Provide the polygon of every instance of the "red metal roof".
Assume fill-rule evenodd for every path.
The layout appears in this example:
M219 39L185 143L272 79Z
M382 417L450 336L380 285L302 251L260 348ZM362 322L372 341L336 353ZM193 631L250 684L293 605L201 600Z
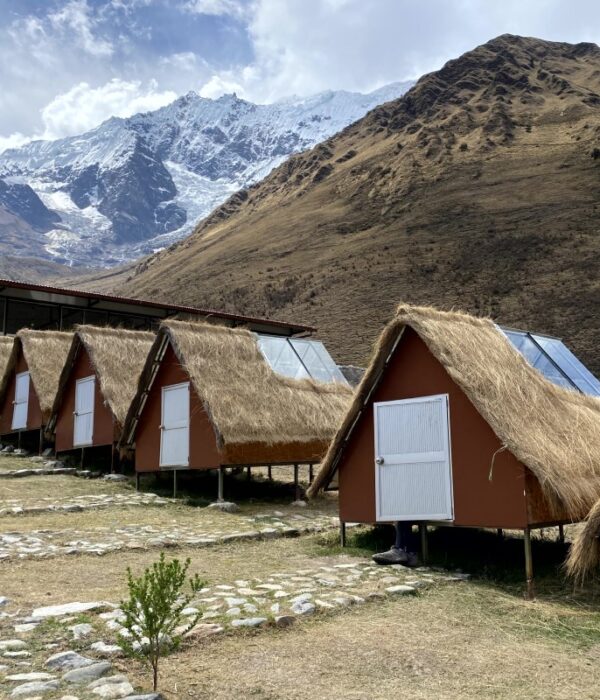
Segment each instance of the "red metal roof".
M88 291L12 280L0 278L0 299L5 288L12 288L79 297L88 299L119 303L185 313L207 317L213 317L246 323L251 323L289 328L294 333L316 331L314 327L296 323L243 315L196 307L131 298Z

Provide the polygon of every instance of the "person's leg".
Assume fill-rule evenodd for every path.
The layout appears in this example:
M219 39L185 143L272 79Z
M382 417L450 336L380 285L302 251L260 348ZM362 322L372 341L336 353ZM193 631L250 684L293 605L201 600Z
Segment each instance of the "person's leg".
M406 548L409 541L410 524L403 522L394 522L395 534L395 543L388 551L376 554L372 557L375 562L381 564L404 564L407 560L407 553Z
M410 550L411 531L412 527L410 523L403 521L395 521L395 531L396 535L395 546L398 549L402 549L406 551Z

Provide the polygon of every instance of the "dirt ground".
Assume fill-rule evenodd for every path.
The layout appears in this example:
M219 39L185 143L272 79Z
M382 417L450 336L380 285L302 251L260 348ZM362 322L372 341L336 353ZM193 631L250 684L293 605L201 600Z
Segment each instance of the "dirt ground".
M538 596L534 603L523 600L522 541L509 532L503 541L491 533L439 530L430 536L432 563L454 571L458 569L472 573L471 581L432 585L415 596L368 601L364 604L301 617L289 629L229 630L216 637L187 643L161 663L161 688L166 698L289 700L347 700L511 698L588 700L598 697L600 650L600 608L592 586L577 591L563 578L560 567L565 552L551 529L534 541ZM349 531L349 546L342 551L335 529L298 537L226 542L203 548L184 544L167 549L167 557L191 558L190 574L198 573L210 586L339 563L366 561L372 552L388 544L390 532L360 528ZM77 601L105 600L117 602L126 594L126 567L139 574L157 559L160 549L125 549L98 556L92 554L58 555L48 559L25 558L0 561L0 594L8 597L26 616L34 607ZM287 492L278 502L244 501L239 514L216 513L194 505L189 495L167 505L126 507L117 504L99 510L0 517L0 532L101 532L124 526L185 526L213 522L219 528L265 511L299 512L290 506ZM74 497L86 494L132 494L131 486L55 476L0 481L0 501L17 498L30 502ZM150 690L150 674L138 661L122 660L114 663L140 689ZM335 502L329 499L317 505L331 515L335 512ZM3 626L2 637L13 634L10 624Z

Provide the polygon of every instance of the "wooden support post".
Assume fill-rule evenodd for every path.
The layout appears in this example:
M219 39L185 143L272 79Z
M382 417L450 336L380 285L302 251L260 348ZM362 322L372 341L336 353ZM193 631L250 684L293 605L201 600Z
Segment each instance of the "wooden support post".
M17 448L20 449L21 449L21 441L22 431L18 431L18 441Z
M341 547L346 547L346 524L344 521L340 520L340 543Z
M300 500L300 496L301 496L300 492L299 481L299 468L298 464L294 464L294 477L295 495L295 499L296 501Z
M314 472L313 465L311 462L309 465L309 484L313 484L312 483L314 479Z
M173 498L175 499L177 496L177 469L173 469Z
M564 527L561 523L558 527L558 540L561 544L565 544Z
M504 535L503 534L503 530L502 528L498 528L497 531L497 535L499 540L503 540Z
M43 427L40 427L39 436L39 443L38 454L41 455L43 451L44 440L44 436Z
M526 580L527 590L526 595L529 600L533 600L535 596L534 590L533 571L532 551L531 544L531 537L530 528L526 527L524 531L525 566Z
M83 470L84 464L84 452L85 448L83 446L81 449L80 466L80 470Z
M270 465L267 467L268 471L268 478L271 482L273 480L272 473L272 466Z
M115 457L115 450L114 445L111 445L111 462L110 473L113 474L115 473L114 463Z
M140 472L136 471L135 478L135 487L137 492L139 492L140 488Z
M419 529L421 549L421 556L422 564L425 565L427 564L429 558L428 545L428 538L427 527L426 523L422 522L423 523L419 523Z
M4 310L3 308L2 325L2 335L7 335L7 330L8 308L8 303L9 305L8 299L5 299Z
M218 473L218 502L224 502L224 468L219 466Z
M246 469L246 472L247 480L251 480L251 468L249 465Z

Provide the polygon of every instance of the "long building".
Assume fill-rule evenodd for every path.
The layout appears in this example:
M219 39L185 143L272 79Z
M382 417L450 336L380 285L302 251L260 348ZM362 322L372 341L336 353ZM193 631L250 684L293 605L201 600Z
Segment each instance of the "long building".
M267 334L288 336L311 335L315 329L309 326L181 305L150 301L31 283L0 279L0 335L12 335L23 328L46 330L68 330L77 324L87 324L128 328L138 330L155 330L161 320L173 317L190 320L214 321L222 325L233 327L244 326L253 331Z

